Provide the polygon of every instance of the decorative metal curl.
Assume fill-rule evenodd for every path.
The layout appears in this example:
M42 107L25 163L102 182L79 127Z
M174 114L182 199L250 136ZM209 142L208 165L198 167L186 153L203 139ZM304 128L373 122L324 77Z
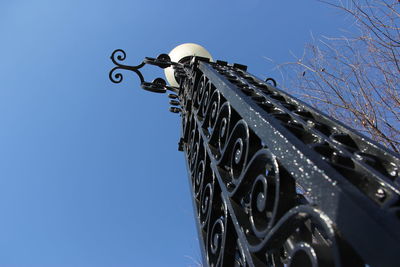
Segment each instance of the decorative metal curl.
M277 81L276 83L275 79L271 78L268 78L265 80L266 82L272 84L275 88L277 85Z
M178 63L172 62L170 58L167 54L161 54L156 58L146 57L139 65L133 66L126 65L120 63L126 59L126 54L124 50L120 49L115 49L110 58L116 66L110 71L109 75L109 79L114 83L119 83L123 81L123 76L121 72L117 72L120 70L127 70L135 72L139 78L141 83L141 87L145 90L157 93L164 93L168 90L173 92L177 92L178 88L171 86L167 85L164 79L160 78L156 78L153 82L146 82L140 70L143 67L147 64L157 66L164 69L173 65L178 65Z
M146 63L144 62L136 66L130 66L119 63L118 61L123 62L126 58L126 54L124 50L120 49L115 49L110 57L112 61L116 66L110 71L109 76L110 80L114 83L118 83L122 82L123 78L123 77L122 73L118 72L119 73L114 73L115 71L120 69L129 70L135 72L138 76L141 82L142 83L146 82L145 81L143 76L139 70L139 69L143 67Z

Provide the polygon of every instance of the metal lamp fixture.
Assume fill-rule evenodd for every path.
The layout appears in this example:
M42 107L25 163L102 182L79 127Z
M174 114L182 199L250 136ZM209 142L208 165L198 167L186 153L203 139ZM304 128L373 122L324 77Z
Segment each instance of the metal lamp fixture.
M209 52L199 45L189 43L178 46L168 54L162 54L155 58L146 58L137 67L122 64L126 57L124 50L115 50L110 57L116 66L110 71L110 78L115 84L122 81L120 70L130 70L138 75L143 89L158 93L170 92L170 111L180 115L182 128L178 149L185 153L196 221L204 266L281 266L302 267L349 266L354 267L377 266L400 266L400 156L278 88L274 79L262 80L249 73L246 66L218 60L214 62ZM161 77L147 83L139 69L147 63L164 69L167 82Z
M186 43L178 46L171 50L169 54L168 54L172 62L186 63L184 62L189 63L192 57L201 57L210 59L212 62L212 57L210 53L203 47L197 44L193 43ZM171 86L179 86L179 85L174 75L174 71L173 67L167 67L164 71L166 78L168 82Z

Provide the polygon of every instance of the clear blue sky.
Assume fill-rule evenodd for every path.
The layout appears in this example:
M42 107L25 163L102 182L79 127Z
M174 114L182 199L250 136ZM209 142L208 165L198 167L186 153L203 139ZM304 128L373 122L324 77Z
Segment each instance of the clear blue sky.
M108 57L115 48L124 48L128 54L128 62L134 65L139 63L143 57L168 52L177 45L186 42L194 42L205 46L215 58L248 65L251 72L263 78L269 77L273 66L263 57L269 57L279 63L292 59L290 52L301 55L304 44L311 39L311 30L315 36L340 34L339 28L347 24L335 10L314 0L297 1L279 0L142 0L87 1L79 0L58 1L52 0L0 1L0 267L31 267L69 266L73 267L146 266L195 266L200 256L183 153L177 151L180 129L179 117L168 112L168 98L164 95L157 95L141 90L137 77L126 75L124 84L114 85L108 79L108 71L113 67ZM149 80L163 72L148 66L145 72Z

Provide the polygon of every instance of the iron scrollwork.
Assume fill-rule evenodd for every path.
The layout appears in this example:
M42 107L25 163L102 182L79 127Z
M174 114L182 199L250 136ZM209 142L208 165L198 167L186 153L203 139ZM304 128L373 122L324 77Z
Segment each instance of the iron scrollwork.
M182 122L182 136L179 147L185 153L204 263L209 266L288 266L295 267L338 266L397 266L400 261L400 181L399 173L400 157L313 108L276 88L276 81L270 78L263 81L248 73L245 66L237 64L229 65L224 61L211 62L195 58L188 64L172 63L164 54L156 59L148 58L138 66L130 67L118 63L115 59L116 50L111 58L117 66L110 73L110 79L115 78L115 82L122 82L122 75L113 71L124 69L136 72L141 80L142 86L146 84L139 70L147 63L163 67L174 65L175 75L179 77L180 89L170 96L173 112L180 113ZM156 84L157 88L168 89L160 80ZM118 60L123 61L126 54L122 51Z
M395 251L400 249L400 217L393 212L399 208L399 177L391 175L391 170L400 166L399 156L390 152L298 100L277 89L275 79L261 81L244 70L231 65L200 61L184 67L185 77L181 82L180 101L182 108L182 123L183 149L187 157L191 184L205 264L209 266L302 266L394 266L398 263ZM376 242L381 242L390 247L390 251L382 251ZM375 194L384 190L386 198L379 199ZM375 163L369 164L367 158L373 158ZM389 236L386 229L391 229Z
M109 79L114 83L119 83L123 81L123 76L121 72L117 72L120 70L127 70L136 73L140 80L141 86L144 90L156 93L164 93L168 90L177 93L178 88L167 85L165 80L162 78L157 78L150 82L145 81L144 77L140 70L143 67L147 64L150 65L154 65L164 69L168 67L177 65L178 63L171 61L170 57L166 54L161 54L156 58L146 57L140 65L132 66L120 63L126 59L126 55L125 51L121 49L116 49L112 54L110 58L116 66L110 71L109 75Z

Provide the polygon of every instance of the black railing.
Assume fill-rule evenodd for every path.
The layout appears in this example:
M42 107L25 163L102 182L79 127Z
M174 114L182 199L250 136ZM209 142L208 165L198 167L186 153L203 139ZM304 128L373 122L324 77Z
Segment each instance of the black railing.
M172 88L159 80L153 83L160 91L172 90L171 111L182 115L182 137L178 146L186 155L188 169L204 264L212 266L400 266L400 199L399 156L284 92L277 89L274 80L262 81L246 72L246 67L238 64L230 65L221 61L214 63L202 58L193 58L189 63L171 63L165 54L150 63L164 67L173 66L180 88ZM142 84L152 87L140 75Z

